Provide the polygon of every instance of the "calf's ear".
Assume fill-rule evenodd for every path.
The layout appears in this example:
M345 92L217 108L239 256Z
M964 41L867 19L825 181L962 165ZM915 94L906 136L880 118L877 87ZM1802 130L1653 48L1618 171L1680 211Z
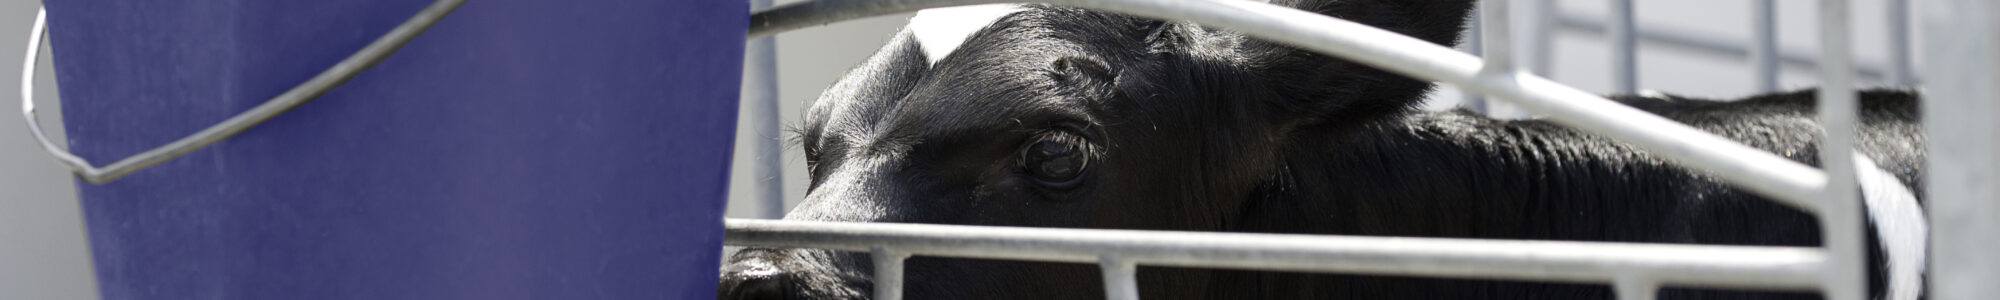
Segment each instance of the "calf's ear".
M901 99L911 91L922 76L929 72L930 64L918 41L910 30L904 28L883 47L855 68L851 69L815 99L805 116L804 133L809 141L817 134L817 130L827 122L836 107L865 109L885 107L889 105L870 105ZM881 113L849 113L845 115L878 116Z
M804 121L797 129L801 149L805 152L809 175L813 185L817 186L823 174L818 166L822 158L821 143L829 126L839 126L843 124L869 124L875 122L884 115L889 103L903 98L913 90L918 82L931 68L920 44L911 31L904 28L884 46L859 65L850 70L824 91L810 105L804 116Z
M1241 49L1264 88L1274 92L1274 111L1296 114L1295 124L1338 122L1364 122L1374 117L1391 115L1416 108L1433 85L1429 82L1406 77L1361 64L1276 43L1253 39L1243 44ZM1457 42L1475 0L1273 0L1272 3L1352 21L1414 37L1449 47Z

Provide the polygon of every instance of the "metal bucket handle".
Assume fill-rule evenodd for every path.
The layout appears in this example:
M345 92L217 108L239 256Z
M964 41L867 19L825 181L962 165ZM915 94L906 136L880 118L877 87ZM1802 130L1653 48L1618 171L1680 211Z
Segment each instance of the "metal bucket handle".
M89 183L104 183L196 150L223 140L315 99L382 61L460 6L466 0L436 0L418 13L348 57L302 83L248 110L202 130L164 145L119 160L104 167L96 167L50 140L39 125L33 101L33 87L35 70L42 42L46 36L46 9L39 10L31 32L23 68L21 92L23 113L29 129L45 151L69 168L76 176Z

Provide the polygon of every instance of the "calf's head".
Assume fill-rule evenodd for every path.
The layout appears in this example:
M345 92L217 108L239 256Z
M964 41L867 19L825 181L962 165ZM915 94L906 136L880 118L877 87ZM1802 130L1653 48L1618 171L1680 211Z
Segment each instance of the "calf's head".
M1432 85L1341 60L1198 25L1048 6L982 6L923 12L889 44L823 94L809 109L800 134L812 182L807 198L785 217L790 220L1216 231L1230 229L1254 193L1285 165L1287 151L1302 134L1328 134L1411 109ZM1100 297L1095 266L916 257L907 262L905 293L914 298L963 298ZM806 249L747 249L732 256L718 288L722 298L864 298L870 294L872 268L865 254ZM1450 45L1457 37L1471 1L1312 0L1286 4ZM1141 273L1141 286L1148 295L1202 295L1208 290L1199 271Z

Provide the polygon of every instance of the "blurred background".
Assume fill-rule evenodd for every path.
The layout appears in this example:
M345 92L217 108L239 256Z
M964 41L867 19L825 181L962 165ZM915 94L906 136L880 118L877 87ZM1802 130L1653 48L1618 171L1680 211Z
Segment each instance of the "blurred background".
M0 118L0 299L92 299L97 298L73 182L66 171L42 152L14 113ZM783 128L791 128L823 88L886 42L912 14L898 14L778 34L779 112ZM1555 13L1548 16L1517 18L1516 28L1530 28L1537 19L1552 28L1542 75L1585 90L1604 94L1612 89L1609 48L1600 34L1579 25L1602 19L1608 6L1601 0L1517 0L1515 6L1534 6L1539 1L1549 1ZM1733 98L1758 92L1747 56L1641 40L1638 57L1638 88L1702 97ZM1639 30L1671 32L1748 47L1752 25L1750 0L1635 0ZM758 155L741 140L760 138L750 130L748 115L740 115L728 217L757 218L764 204L748 200L758 184L781 183L787 208L805 194L804 158L796 145L787 144L782 156L784 176L773 178L754 177L747 163ZM1852 8L1856 64L1867 68L1887 65L1887 0L1855 0ZM1777 1L1777 35L1781 51L1807 55L1817 52L1816 1ZM39 2L16 0L0 3L0 62L1 70L16 70ZM53 130L53 138L63 141L60 106L52 73L45 67L37 76L36 99L45 129ZM1791 66L1781 74L1780 90L1813 87L1815 78L1810 69ZM0 104L17 100L19 72L0 71ZM1456 107L1462 97L1448 86L1433 95L1428 107L1441 110ZM1889 86L1880 77L1861 76L1862 87ZM42 57L44 67L61 54L61 45L49 45L53 54ZM1538 65L1529 54L1523 65ZM789 131L776 138L790 142ZM1495 113L1514 114L1503 107ZM780 5L797 0L779 0Z

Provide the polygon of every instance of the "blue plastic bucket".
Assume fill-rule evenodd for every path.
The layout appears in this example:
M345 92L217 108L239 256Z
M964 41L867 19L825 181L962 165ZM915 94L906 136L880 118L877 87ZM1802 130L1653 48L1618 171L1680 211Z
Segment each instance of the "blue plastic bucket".
M318 99L225 141L105 184L78 183L100 290L108 299L449 299L713 298L748 7L743 1L581 1L475 1L465 4L392 57ZM95 163L114 161L188 135L275 96L345 57L423 8L427 1L387 0L325 1L216 0L197 1L47 0L52 48L71 151Z

